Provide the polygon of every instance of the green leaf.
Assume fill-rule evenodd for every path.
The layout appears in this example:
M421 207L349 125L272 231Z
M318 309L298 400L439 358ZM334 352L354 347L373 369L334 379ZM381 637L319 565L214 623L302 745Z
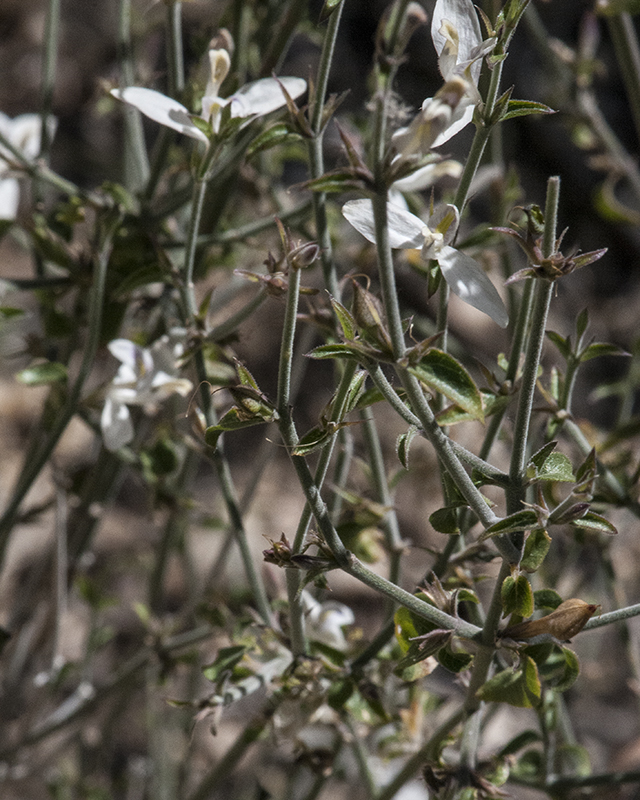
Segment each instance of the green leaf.
M550 609L555 610L563 602L561 597L554 589L542 589L534 592L534 602L536 610L545 609Z
M358 405L365 392L365 386L367 378L367 372L363 370L357 370L354 375L349 386L345 403L344 414L346 415L355 409Z
M66 366L58 362L46 362L28 367L17 373L16 379L27 386L32 386L49 385L55 383L65 382L68 376Z
M295 456L306 456L315 451L324 447L329 444L339 425L336 425L333 431L323 426L315 427L302 436L290 455Z
M19 308L15 307L6 306L2 306L0 309L0 315L5 319L9 319L24 315L25 313L24 309Z
M562 657L562 667L561 674L553 680L549 679L548 681L552 687L559 692L567 691L574 684L578 677L580 672L580 664L577 655L570 649L565 647L561 649Z
M334 343L319 346L308 353L308 357L320 360L329 359L343 359L360 362L363 360L364 350L359 346L352 344L335 344Z
M418 428L414 426L410 426L407 432L399 435L396 442L396 451L398 458L405 470L409 470L409 452L411 443L415 437L419 432Z
M348 169L341 170L335 170L308 182L304 185L312 191L329 193L338 192L345 192L353 189L361 192L368 187L369 182L366 175L359 175L356 169Z
M481 687L476 695L482 700L490 702L504 702L517 707L531 708L538 704L541 693L541 687L536 665L530 657L523 655L521 661L522 666L518 670L506 669L498 673Z
M332 297L331 302L334 312L342 328L344 338L350 341L356 338L357 330L357 324L354 317L348 309L341 303Z
M210 664L203 667L202 671L205 677L210 681L214 683L218 681L226 673L232 672L234 668L243 658L247 649L245 646L238 645L221 648L214 661Z
M264 424L266 420L259 416L248 418L237 408L233 407L219 420L218 424L207 428L205 432L205 441L208 446L215 448L220 435L225 432L243 429L260 424Z
M410 641L416 638L435 631L438 627L435 623L430 622L414 613L404 607L400 607L394 615L395 631L396 638L403 653L407 653L411 647L416 642ZM422 592L418 592L415 596L419 599L433 606L433 602Z
M557 747L556 752L559 774L580 777L588 777L591 773L591 766L589 754L585 747L575 744L563 743Z
M534 528L530 533L525 543L524 552L519 567L527 572L533 572L537 571L543 562L550 548L551 538L545 529L541 528Z
M451 672L456 674L469 667L474 658L470 653L453 652L448 645L438 650L436 657L441 666Z
M463 587L461 587L457 592L456 598L458 603L463 602L471 602L475 604L479 604L479 599L477 595L473 590Z
M429 351L416 366L409 366L409 371L423 383L444 395L474 418L484 422L484 412L482 402L482 397L475 383L469 374L460 363L449 354L434 348Z
M514 532L526 530L538 526L539 521L536 511L532 509L524 509L508 516L500 520L485 530L479 538L482 541L493 536Z
M572 464L566 455L558 452L553 452L547 458L536 476L537 480L544 481L574 482L576 480L573 471Z
M236 369L240 381L243 386L247 386L253 389L260 394L259 386L248 369L240 362L236 360Z
M460 506L457 505L453 506L448 506L437 510L430 515L429 521L433 528L440 533L451 535L455 535L460 534L458 511Z
M511 86L496 100L490 122L491 125L496 124L504 118L507 112L512 92L514 87Z
M589 510L585 515L570 522L572 527L594 531L605 533L610 535L614 535L618 533L616 527L604 517Z
M503 582L501 589L501 596L503 611L503 615L515 614L521 617L527 617L531 616L534 610L534 599L532 590L529 582L525 575L517 575L516 577L508 576Z
M361 410L370 406L376 403L384 401L384 397L378 389L378 388L374 386L367 389L359 396L355 409Z
M265 130L254 139L248 149L247 154L250 157L258 153L279 145L303 140L299 134L292 131L288 124L282 122L278 122Z
M344 680L333 682L330 687L327 696L328 705L335 710L339 711L343 709L346 703L352 695L355 690L355 682L350 678Z
M541 780L545 773L545 767L546 763L543 759L543 753L539 750L532 749L525 752L518 760L511 770L513 775L530 782Z
M541 697L541 685L537 667L534 661L525 655L522 660L524 683L526 693L534 706L536 706Z
M540 469L548 457L555 449L557 445L557 441L550 441L534 454L530 459L528 467L534 467L536 472Z
M420 664L435 653L442 650L451 637L451 631L440 629L436 629L411 642L409 649L405 655L394 668L394 672L405 680L415 680L433 671L433 665L426 666L420 671L410 669L414 666Z
M631 354L620 347L616 345L608 343L594 342L585 349L580 356L580 361L584 362L600 356L631 356Z
M587 308L584 308L578 315L576 319L576 331L577 341L580 343L583 336L588 326L589 319L588 310Z
M520 100L510 100L507 107L507 111L502 118L502 121L513 118L525 116L533 114L556 114L555 110L542 103L532 101Z
M565 360L568 361L572 355L570 337L565 338L553 331L547 329L546 335L555 345Z
M440 426L449 426L463 422L472 421L476 418L469 414L456 405L452 405L437 414L437 420ZM502 410L510 403L510 397L505 395L497 395L491 392L487 392L481 391L481 394L485 418Z
M38 222L31 231L34 247L44 260L51 262L67 270L72 270L74 266L73 260L67 247L63 240L57 236L48 228L42 222Z

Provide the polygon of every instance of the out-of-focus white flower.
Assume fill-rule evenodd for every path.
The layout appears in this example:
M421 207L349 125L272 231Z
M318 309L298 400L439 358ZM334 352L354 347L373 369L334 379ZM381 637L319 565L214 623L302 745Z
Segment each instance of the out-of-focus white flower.
M354 623L355 619L353 612L349 607L336 601L327 601L323 603L318 602L308 591L302 591L301 602L304 609L306 633L309 639L326 645L337 650L346 650L347 642L344 634L343 627Z
M39 114L24 114L12 119L0 111L0 132L8 142L18 150L29 160L36 158L40 152L41 142L42 120ZM9 165L14 156L0 144L0 219L14 220L17 214L19 199L19 186L18 179L13 175ZM52 139L57 124L55 118L48 117L48 134Z
M294 100L306 91L307 85L304 79L295 77L265 78L245 85L229 98L220 98L218 92L230 69L230 57L225 49L211 49L208 54L210 65L210 76L205 89L200 117L210 124L214 132L218 133L222 109L229 104L231 116L242 118L265 115L285 105L286 101L282 86ZM154 90L141 87L128 87L124 89L113 89L110 94L135 107L146 116L159 123L200 141L207 142L207 136L193 121L194 115L181 103Z
M440 146L461 130L472 120L474 108L481 99L477 90L482 58L495 47L496 39L492 38L483 41L476 11L471 0L437 0L434 10L431 27L432 39L438 55L438 66L445 83L434 97L426 98L419 113L407 127L397 130L393 137L394 146L404 156L426 153L428 149Z
M399 758L395 758L391 760L384 760L376 756L368 758L368 765L377 786L385 786L393 780L400 772L406 763L406 759ZM394 796L394 800L430 800L430 795L428 789L420 779L414 778L403 785Z
M497 291L481 267L474 259L451 246L459 226L459 212L455 206L448 204L437 207L426 224L417 216L389 202L387 209L388 229L390 245L393 249L421 249L424 260L436 259L444 278L453 292L465 302L491 317L500 326L505 328L508 323L508 314ZM344 215L351 225L369 241L375 243L375 224L371 200L356 200L347 202L342 209Z
M109 351L122 363L108 390L101 417L101 427L105 447L112 452L133 440L134 430L128 406L142 406L147 413L154 413L161 402L172 394L187 395L192 389L191 381L177 376L176 362L185 351L178 334L173 337L163 336L149 348L143 348L126 339L116 339L108 344Z
M440 178L447 177L455 179L460 178L463 168L461 163L452 159L448 159L430 163L416 170L407 176L397 180L389 187L389 202L408 210L407 204L402 193L419 191L432 187Z

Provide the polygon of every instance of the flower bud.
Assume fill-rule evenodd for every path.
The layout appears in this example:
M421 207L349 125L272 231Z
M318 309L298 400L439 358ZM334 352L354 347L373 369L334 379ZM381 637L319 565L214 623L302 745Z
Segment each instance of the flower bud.
M420 4L416 2L410 2L404 11L401 23L397 26L397 16L401 11L402 3L397 0L385 10L379 25L376 40L377 60L381 65L400 58L413 34L419 27L427 23L427 14ZM396 35L392 36L395 30Z
M502 636L518 640L529 640L537 636L546 635L560 641L567 641L581 631L591 617L597 610L599 606L595 604L590 604L576 598L572 598L561 603L556 610L538 620L532 620L509 627L503 632Z
M312 265L318 259L320 252L320 248L316 242L306 242L292 249L289 254L289 262L291 267L295 270L305 269Z

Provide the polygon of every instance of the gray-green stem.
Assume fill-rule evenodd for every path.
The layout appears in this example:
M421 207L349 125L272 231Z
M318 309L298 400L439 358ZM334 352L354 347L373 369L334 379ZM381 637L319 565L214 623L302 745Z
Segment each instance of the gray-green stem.
M342 1L330 16L324 40L315 84L311 123L311 128L313 135L309 142L309 153L310 175L312 180L320 177L324 172L323 143L323 114L330 70L342 12L346 0ZM313 192L312 196L317 240L321 250L320 256L324 279L325 287L333 297L340 299L340 289L333 260L332 247L326 212L326 192Z
M51 144L51 139L48 122L52 114L53 96L57 71L57 65L60 23L61 0L49 0L45 25L44 48L44 55L42 65L41 103L41 135L40 158L47 162Z
M184 62L182 40L182 0L167 0L166 5L166 18L168 61L168 88L170 96L179 100L184 90L185 81L184 70Z
M553 291L553 283L545 279L538 279L535 285L531 324L522 377L515 424L510 469L510 486L507 492L507 513L511 514L521 509L524 498L524 486L527 448L535 388L543 345L548 311ZM543 255L548 258L555 249L559 187L560 182L558 177L553 177L548 180L547 197L545 208L545 228L543 238ZM521 546L522 535L518 535L516 546Z
M125 130L124 169L124 178L125 184L130 191L135 192L141 190L149 180L150 170L140 112L129 104L123 104L122 112L124 116ZM131 38L131 0L120 0L120 5L118 27L118 41L117 46L122 88L135 85L135 77Z

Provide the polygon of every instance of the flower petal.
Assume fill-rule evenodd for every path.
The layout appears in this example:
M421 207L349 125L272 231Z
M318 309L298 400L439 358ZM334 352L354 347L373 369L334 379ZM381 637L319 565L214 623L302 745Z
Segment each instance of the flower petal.
M423 230L425 226L420 218L401 208L389 203L387 209L389 240L392 249L410 249L422 247L424 241ZM362 200L348 201L342 208L343 214L350 224L370 242L375 243L375 228L372 201Z
M184 379L169 375L161 371L154 374L151 384L151 389L156 400L162 400L176 393L184 397L192 390L193 386L190 380Z
M443 246L449 245L454 239L458 229L460 216L457 207L451 204L441 204L435 209L428 222L428 226L431 231L437 231L443 234Z
M431 145L432 148L436 148L448 141L455 135L472 122L475 105L471 102L467 102L463 99L453 112L450 120L447 126L434 140Z
M138 365L144 360L143 349L130 340L122 338L113 340L106 345L113 356L118 359L121 363L126 365L137 372ZM154 366L151 361L151 368ZM148 362L144 366L148 366Z
M105 448L112 452L117 450L131 441L134 436L134 430L129 411L126 405L117 402L107 395L101 417L101 427Z
M246 117L254 114L259 116L267 114L286 105L285 95L282 90L282 85L292 98L296 99L306 91L307 85L305 79L294 77L282 77L277 80L273 78L266 78L247 84L239 89L230 99L232 103L232 117Z
M449 80L453 73L452 61L446 53L446 49L452 45L452 41L446 34L442 29L445 21L449 23L451 28L457 36L457 52L454 59L457 64L468 61L472 58L474 49L482 43L482 36L477 13L471 0L437 0L432 17L431 30L432 39L439 58L439 64L444 80ZM477 82L482 63L478 61L472 66L471 73L475 82ZM445 57L440 59L444 50Z
M10 177L0 178L0 219L5 220L14 220L17 214L19 202L19 185L17 179Z
M445 176L457 179L460 177L463 168L460 162L450 159L439 162L431 163L418 169L406 177L397 180L392 184L392 189L402 192L406 192L419 191L428 188L433 185L436 181Z
M492 283L475 260L463 253L449 246L444 246L438 256L438 262L444 278L453 292L465 302L489 316L501 327L506 327L508 323L508 314L500 296Z
M335 649L344 650L347 644L342 627L355 623L355 619L352 609L337 601L327 601L321 604L305 590L301 596L301 602L304 610L307 633L310 639L327 645Z
M210 63L210 76L205 89L205 95L212 96L216 96L230 69L231 61L229 54L225 49L211 49L208 54Z
M199 130L190 118L188 109L179 102L156 91L142 87L128 87L124 89L112 89L111 94L115 97L133 106L146 116L159 123L195 139L206 142L207 138L203 132Z

